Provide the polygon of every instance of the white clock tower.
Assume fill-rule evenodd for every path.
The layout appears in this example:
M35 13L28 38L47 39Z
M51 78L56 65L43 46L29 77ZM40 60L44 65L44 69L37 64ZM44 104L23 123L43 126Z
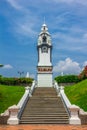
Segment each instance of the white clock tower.
M37 44L38 58L37 73L37 86L40 87L52 87L52 81L53 83L52 78L52 67L53 69L52 64L52 48L51 37L48 31L47 25L45 24L43 24L41 30L41 31L38 38L38 46Z

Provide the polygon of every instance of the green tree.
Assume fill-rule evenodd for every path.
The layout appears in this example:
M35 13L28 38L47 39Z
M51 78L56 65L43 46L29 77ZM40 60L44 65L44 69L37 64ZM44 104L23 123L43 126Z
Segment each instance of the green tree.
M3 64L0 64L0 68L4 66ZM0 75L1 78L3 76L1 75Z
M0 64L0 67L3 67L5 65Z

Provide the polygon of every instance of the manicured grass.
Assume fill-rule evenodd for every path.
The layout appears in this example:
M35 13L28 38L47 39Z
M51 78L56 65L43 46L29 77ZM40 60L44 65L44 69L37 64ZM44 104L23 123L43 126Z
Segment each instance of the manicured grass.
M0 85L0 113L4 112L8 107L18 103L24 93L25 90L24 87L20 86L14 86Z
M80 82L74 85L69 87L65 87L65 92L67 96L72 104L75 104L79 106L86 111L87 111L87 79L85 80Z

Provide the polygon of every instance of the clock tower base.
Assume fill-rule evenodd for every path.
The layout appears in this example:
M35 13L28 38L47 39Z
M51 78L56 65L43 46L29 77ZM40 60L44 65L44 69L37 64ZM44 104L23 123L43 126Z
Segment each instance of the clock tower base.
M43 73L38 73L37 78L37 87L52 87L53 86L52 75L53 74L47 73L48 74L45 73L41 74Z

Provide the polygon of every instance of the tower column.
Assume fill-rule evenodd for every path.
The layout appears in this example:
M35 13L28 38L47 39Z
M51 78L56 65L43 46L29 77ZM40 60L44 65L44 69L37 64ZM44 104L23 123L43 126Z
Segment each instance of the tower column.
M39 34L38 41L37 49L38 53L38 58L37 73L37 86L40 87L52 87L52 82L53 84L52 79L52 71L53 67L51 61L52 63L52 59L50 58L52 58L51 54L52 56L52 50L51 37L48 31L47 25L45 24L43 24L41 29L41 33Z

